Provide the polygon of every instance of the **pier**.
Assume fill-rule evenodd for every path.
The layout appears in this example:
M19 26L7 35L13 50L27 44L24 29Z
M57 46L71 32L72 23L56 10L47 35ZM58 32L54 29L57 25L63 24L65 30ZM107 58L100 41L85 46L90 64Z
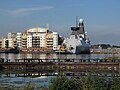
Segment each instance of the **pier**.
M0 60L0 67L1 67L8 70L84 70L84 69L88 70L92 69L90 70L119 70L120 66L120 59L74 59L76 58L68 59L63 59L65 58L57 59L51 59L45 58L47 59L31 58L15 59L14 60L8 59L6 60L2 58Z

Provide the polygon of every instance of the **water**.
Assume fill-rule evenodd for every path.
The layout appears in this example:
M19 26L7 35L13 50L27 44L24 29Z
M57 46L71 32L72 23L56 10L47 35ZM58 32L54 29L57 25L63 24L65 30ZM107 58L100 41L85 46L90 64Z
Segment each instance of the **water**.
M61 73L61 71L38 71L40 72L36 71L32 72L24 71L0 71L0 87L16 86L17 87L25 86L26 84L30 83L35 87L42 87L40 86L46 87L50 84L51 80L56 77L56 76L62 74L63 75L74 76L72 75L77 76L85 76L91 74L91 75L106 76L110 76L114 75L115 76L119 76L119 71L113 72L110 71L106 72L94 72L94 71L89 73L89 72L84 71L78 72L64 71ZM74 58L78 59L79 58L85 58L90 59L95 58L93 59L98 58L106 58L114 56L111 54L92 54L84 55L86 54L81 55L69 54L65 55L59 54L36 54L38 53L30 54L14 54L10 53L6 54L5 53L1 53L0 56L0 58L3 58L7 60L8 59L12 60L16 59L31 58L41 58L39 59L54 58L54 59L63 58L61 59L65 58L69 59Z
M30 53L26 54L22 53L18 54L8 53L9 54L4 53L0 53L0 58L11 59L17 59L30 58L39 58L43 59L48 58L52 58L56 59L61 58L69 58L67 59L72 58L77 58L75 59L79 58L77 59L84 58L95 58L93 59L98 58L107 58L113 56L112 54L77 54L79 55L73 54L37 54L39 53L28 54ZM114 56L120 56L117 54L115 55L114 53Z
M49 84L52 78L53 80L54 76L51 76L47 77L49 76L45 76L37 75L39 76L31 75L24 75L25 73L18 74L14 73L6 73L8 74L3 73L5 74L1 73L0 76L0 86L4 87L13 86L19 87L27 85L29 83L30 83L35 87L41 87L42 86L47 87ZM39 74L37 72L35 73L30 73L33 74Z

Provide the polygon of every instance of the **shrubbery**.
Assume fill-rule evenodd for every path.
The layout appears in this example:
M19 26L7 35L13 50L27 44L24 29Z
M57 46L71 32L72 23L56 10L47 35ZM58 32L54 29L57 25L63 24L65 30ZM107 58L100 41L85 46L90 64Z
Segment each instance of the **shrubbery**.
M59 77L55 78L51 83L48 90L120 90L120 78L115 78L113 77L109 78L101 77L95 76L97 77L88 76L86 77L75 78Z
M48 87L49 88L45 87L37 88L37 90L120 90L120 77L105 77L93 76L89 76L73 77L59 76L53 79ZM34 86L32 84L28 83L26 86L18 88L14 87L2 88L0 88L0 90L36 90Z

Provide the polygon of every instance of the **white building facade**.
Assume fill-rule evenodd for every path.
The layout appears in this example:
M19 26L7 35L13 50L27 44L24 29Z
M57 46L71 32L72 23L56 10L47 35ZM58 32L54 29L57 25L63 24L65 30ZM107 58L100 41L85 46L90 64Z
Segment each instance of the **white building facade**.
M22 47L22 33L17 33L16 39L17 41L17 46L20 50Z
M58 46L58 33L57 32L53 32L53 50L57 50Z
M27 48L34 47L38 48L42 48L46 47L45 41L47 30L47 28L34 28L27 30Z

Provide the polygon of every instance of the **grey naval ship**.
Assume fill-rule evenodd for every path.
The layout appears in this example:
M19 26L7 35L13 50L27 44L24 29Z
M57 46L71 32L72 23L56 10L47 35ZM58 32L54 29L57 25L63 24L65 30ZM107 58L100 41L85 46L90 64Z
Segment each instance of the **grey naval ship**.
M75 27L71 27L71 32L72 30L70 37L71 38L66 38L63 42L63 44L66 48L66 52L72 53L75 54L90 54L90 48L91 44L90 46L90 41L88 37L87 36L87 32L85 32L84 27L84 20L82 19L78 20L80 21L76 20L76 26Z

